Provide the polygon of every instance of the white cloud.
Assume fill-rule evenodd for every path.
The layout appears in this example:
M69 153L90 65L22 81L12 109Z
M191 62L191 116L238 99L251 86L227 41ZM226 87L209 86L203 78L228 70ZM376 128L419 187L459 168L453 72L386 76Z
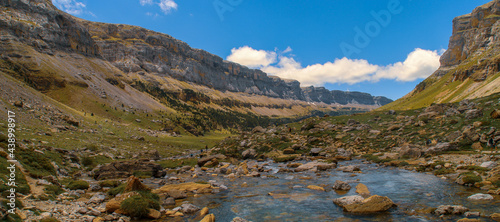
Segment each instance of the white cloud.
M161 0L157 1L151 0L140 0L140 4L143 6L150 5L158 5L163 13L165 14L169 14L173 11L177 10L178 6L177 3L173 0ZM150 16L149 14L148 16Z
M84 3L76 1L77 0L54 0L52 1L55 6L61 10L73 15L79 15L85 12L86 5Z
M142 6L147 5L152 5L153 4L153 0L140 0L140 3Z
M231 55L227 57L227 60L241 64L247 66L251 68L262 68L270 65L271 64L276 62L277 55L276 52L261 50L256 50L248 46L244 46L239 48L233 48L231 51Z
M232 48L231 55L227 57L227 60L239 63L247 66L251 68L259 68L269 74L278 76L282 78L299 80L302 86L306 86L310 85L321 86L327 83L344 83L353 84L366 81L376 82L382 79L390 79L398 81L413 81L420 78L425 78L432 74L440 65L439 60L440 56L437 51L424 50L418 48L409 54L404 62L399 62L385 66L374 65L365 60L355 60L346 58L336 59L332 62L327 62L323 64L315 64L304 67L291 56L284 56L284 54L293 50L289 47L278 56L274 51L256 50L247 46L239 48Z
M178 5L176 4L174 0L160 0L160 1L159 5L161 9L165 14L169 14L171 12L175 10L177 10Z

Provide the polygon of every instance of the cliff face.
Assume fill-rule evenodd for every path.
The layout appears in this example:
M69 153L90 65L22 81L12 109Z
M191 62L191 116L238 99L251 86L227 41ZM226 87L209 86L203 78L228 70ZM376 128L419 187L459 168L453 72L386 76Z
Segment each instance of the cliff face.
M322 102L328 104L340 104L344 105L351 104L356 104L369 105L382 106L393 101L385 97L375 97L367 93L357 92L347 92L338 90L334 90L330 91L323 87L312 87L308 87L302 88L307 101L312 102Z
M56 9L49 0L18 1L6 0L0 0L0 6L4 9L1 13L0 24L0 34L5 41L12 40L28 45L45 54L54 55L54 51L75 52L89 57L102 59L109 62L126 74L135 74L171 77L175 79L210 87L222 91L241 92L278 98L317 102L348 104L383 105L390 100L386 98L378 99L367 94L346 93L338 92L324 92L336 98L322 99L309 93L323 92L325 88L318 88L314 90L301 90L299 81L291 80L285 80L271 76L259 70L250 69L235 63L225 61L221 58L202 50L192 48L187 44L164 34L133 26L98 23L81 20ZM0 48L0 53L13 51L7 46Z
M433 103L456 102L465 99L470 99L487 96L500 91L500 81L499 77L500 63L500 0L495 0L478 7L469 14L457 17L453 21L453 30L447 51L440 58L441 65L439 69L429 77L418 85L414 90L404 97L385 108L401 109L416 108L427 106Z

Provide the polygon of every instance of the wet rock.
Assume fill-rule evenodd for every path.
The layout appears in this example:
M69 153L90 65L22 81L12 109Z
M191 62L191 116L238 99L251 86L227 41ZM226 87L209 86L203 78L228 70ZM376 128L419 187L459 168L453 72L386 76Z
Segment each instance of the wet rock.
M351 173L355 171L360 171L360 170L359 166L353 165L348 165L350 166L346 166L338 167L337 170L345 172L347 172Z
M346 191L351 189L351 186L346 182L338 180L336 180L332 188L335 190L342 190Z
M490 218L494 220L495 221L500 222L500 213L494 213L490 215Z
M200 208L192 204L182 204L181 207L181 212L183 212L185 214L192 214L200 210Z
M257 157L257 153L256 150L249 148L251 149L248 149L242 152L242 155L243 159L255 159Z
M307 188L312 190L321 191L325 192L325 189L322 187L314 185L308 185Z
M463 214L468 211L469 211L469 209L463 206L459 205L441 205L433 212L438 215L458 214Z
M200 212L200 216L204 216L208 214L209 212L209 208L208 207L204 207Z
M482 221L478 219L474 219L465 218L457 220L457 222L480 222Z
M370 192L367 186L361 183L360 183L355 187L356 189L356 193L357 193L362 196L365 197L369 196L370 194Z
M482 200L491 200L495 199L489 194L485 194L480 193L472 195L467 198L469 200L477 201Z
M391 199L387 197L383 196L374 195L370 197L365 199L360 202L351 204L344 206L344 210L351 213L365 214L369 214L374 213L387 211L388 210L395 205Z
M200 222L215 222L215 215L213 214L208 214L210 215L206 215Z
M324 171L328 170L333 169L337 166L336 165L335 163L330 163L332 164L318 164L316 167L318 171Z
M357 195L352 195L354 196L347 196L339 198L334 199L333 202L335 204L341 207L346 207L344 206L350 205L356 203L360 203L365 199L361 196Z
M188 192L201 194L202 193L210 193L211 191L211 185L209 184L203 184L199 183L189 182L190 183L173 184L169 184L159 188L152 191L154 193L160 194L161 193L166 193L170 196L172 197L174 191L175 192L179 192L177 191L184 192Z

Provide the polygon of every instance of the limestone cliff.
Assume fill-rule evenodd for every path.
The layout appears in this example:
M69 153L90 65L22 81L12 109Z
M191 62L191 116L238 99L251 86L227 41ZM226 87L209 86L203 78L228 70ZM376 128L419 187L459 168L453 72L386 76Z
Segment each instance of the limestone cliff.
M34 0L30 1L10 0L0 0L1 13L0 22L0 40L4 42L0 50L0 54L5 57L16 57L19 52L17 45L32 47L39 52L53 57L58 52L77 53L89 58L101 59L110 63L128 76L140 75L153 79L159 77L167 77L186 82L197 84L221 91L239 92L276 98L316 102L348 104L377 105L383 105L391 100L385 98L373 97L369 94L353 93L346 93L335 91L327 92L332 98L327 100L308 94L326 90L322 87L315 90L301 90L299 81L291 80L284 80L277 77L270 76L259 70L251 69L235 63L226 61L219 57L202 50L192 48L187 44L168 35L156 32L139 27L127 25L107 24L87 21L74 17L55 8L49 0Z
M500 80L499 76L500 64L500 0L495 0L478 7L469 14L457 17L453 21L453 29L448 48L440 59L441 64L440 68L429 77L418 85L414 90L404 97L385 107L386 108L402 109L417 108L427 106L433 103L454 102L460 101L464 99L471 99L490 95L494 93L500 92Z

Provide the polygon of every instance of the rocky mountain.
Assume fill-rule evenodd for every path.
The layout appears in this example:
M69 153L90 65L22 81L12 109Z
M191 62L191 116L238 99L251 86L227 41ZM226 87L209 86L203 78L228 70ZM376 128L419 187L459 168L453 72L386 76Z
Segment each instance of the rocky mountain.
M385 97L375 97L367 93L357 92L348 92L337 90L333 90L331 91L323 87L317 87L309 86L302 89L304 93L306 101L313 102L322 102L328 104L340 104L344 105L351 104L360 104L369 105L382 106L393 101Z
M338 101L342 104L385 105L389 99L364 98L368 95L349 94L347 101L340 92L331 92L332 96L340 96L332 100L315 100L315 95L308 95L308 91L303 91L300 87L300 82L293 80L284 80L277 77L269 76L260 70L250 69L244 66L224 60L217 56L202 50L192 48L187 44L168 35L152 31L139 27L126 25L108 24L86 21L74 17L58 10L49 1L39 0L26 3L22 1L11 1L1 0L1 5L6 9L0 22L2 26L2 41L18 41L25 45L32 47L38 52L48 55L54 55L56 51L79 54L91 58L98 58L110 63L126 75L136 74L159 77L166 77L207 87L221 91L239 92L276 98L298 100L313 102L324 102L328 104ZM2 50L3 56L15 55L4 46Z
M457 17L453 21L453 31L449 43L448 50L442 55L440 60L441 64L440 68L428 78L416 86L414 90L407 95L393 103L383 108L386 109L406 109L424 107L434 103L456 102L465 99L470 99L487 96L500 91L500 49L500 0L494 0L473 10L472 13Z

